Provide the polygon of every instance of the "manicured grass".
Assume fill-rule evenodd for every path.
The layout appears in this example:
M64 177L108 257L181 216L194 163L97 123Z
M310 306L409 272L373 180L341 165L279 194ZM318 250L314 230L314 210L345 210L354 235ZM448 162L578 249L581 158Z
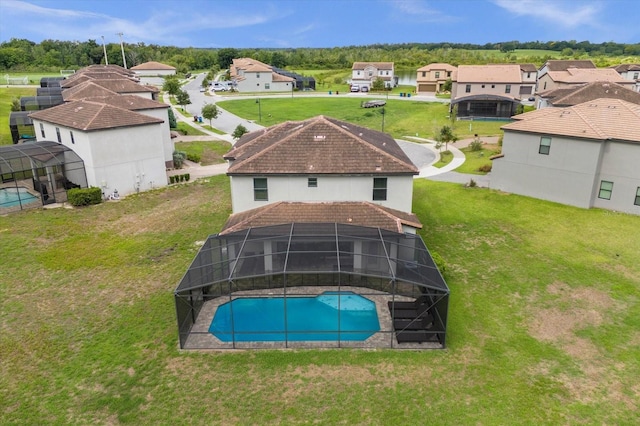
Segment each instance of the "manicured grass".
M172 292L207 235L218 232L230 213L229 181L225 175L141 194L89 208L28 211L0 217L0 290L2 305L0 312L0 424L8 424L352 424L424 424L455 425L478 424L634 424L638 413L640 364L640 217L599 210L584 210L493 191L419 179L414 185L414 211L425 226L420 232L430 250L439 252L448 264L447 280L451 290L446 351L316 350L213 352L182 352L177 349L177 329Z
M185 135L192 136L207 135L203 131L199 130L188 124L180 121L178 121L176 130L182 134Z
M221 107L244 118L255 121L264 126L269 126L288 120L297 121L323 114L335 118L376 130L382 130L382 108L364 108L360 106L362 101L381 97L354 98L337 96L330 97L260 98L260 112L254 99L222 101L217 103ZM448 108L447 104L394 99L389 98L384 109L385 117L384 131L395 137L412 136L416 135L431 139L438 129L444 125L451 125L448 115ZM454 131L460 139L470 137L477 133L481 135L497 135L501 133L500 127L504 122L477 121L470 126L468 122L458 122L454 124ZM261 111L261 120L258 119Z
M473 151L468 147L462 148L461 150L465 155L465 161L461 166L456 169L457 172L464 173L485 175L488 172L479 171L480 167L492 166L492 161L490 157L501 152L501 148L497 145L483 145L483 148L479 151Z
M0 87L0 145L9 145L13 143L9 126L9 116L11 112L11 105L14 98L20 99L23 96L35 96L36 92L36 88L26 88Z
M440 154L440 160L433 164L434 167L441 168L445 166L450 163L453 159L453 155L450 151L446 150L448 151L441 151Z
M175 142L176 150L183 151L189 154L194 154L200 157L200 164L204 166L214 164L224 163L223 155L229 151L231 147L230 143L219 141L204 141Z

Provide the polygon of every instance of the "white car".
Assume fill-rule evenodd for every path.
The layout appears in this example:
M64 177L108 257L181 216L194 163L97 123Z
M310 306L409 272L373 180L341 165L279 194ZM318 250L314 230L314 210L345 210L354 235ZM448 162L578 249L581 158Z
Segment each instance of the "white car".
M214 85L213 88L214 91L225 91L228 89L222 85Z

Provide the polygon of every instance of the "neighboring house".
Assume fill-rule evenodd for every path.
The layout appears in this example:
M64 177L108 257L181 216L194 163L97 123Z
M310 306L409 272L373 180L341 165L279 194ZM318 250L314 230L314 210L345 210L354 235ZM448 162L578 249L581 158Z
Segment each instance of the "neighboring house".
M640 125L640 106L623 100L601 98L565 108L547 108L516 116L517 120L502 127L504 134L502 154L494 158L492 171L491 188L585 208L597 207L640 215Z
M383 81L386 88L391 88L397 86L397 78L394 73L394 62L354 62L352 68L351 85L358 85L359 88L366 87L370 89L376 79L379 79Z
M153 61L149 61L135 66L130 68L139 77L152 77L161 76L176 75L176 68L172 66Z
M290 92L297 88L300 90L303 88L297 87L298 79L285 73L279 73L275 71L273 67L251 58L236 58L230 66L230 77L233 82L234 88L241 92ZM315 81L308 87L315 88ZM310 80L306 80L308 85Z
M420 68L417 71L416 86L416 94L431 93L439 93L443 91L443 86L448 80L452 81L456 79L456 75L457 67L444 63L433 63Z
M62 96L65 102L97 96L106 96L114 94L127 95L134 95L151 100L158 100L159 96L159 90L155 87L147 85L142 85L128 79L108 79L104 80L89 80L81 83L71 88L63 89Z
M243 136L225 156L229 163L228 175L231 179L231 192L233 212L238 213L266 206L276 202L350 202L378 204L384 208L406 213L411 213L413 186L413 176L419 173L417 169L398 145L389 135L324 116L320 116L301 122L287 122Z
M499 117L508 118L514 115L521 100L521 92L527 92L532 86L531 81L523 82L523 73L519 64L501 64L499 65L459 65L457 72L457 81L453 81L451 99L451 108L457 107L457 117L461 118L472 117Z
M633 81L635 84L634 90L640 93L640 64L623 64L610 67L614 69L620 76L626 80Z
M537 100L537 109L549 107L567 107L601 98L608 98L624 100L636 104L640 104L640 93L636 92L616 83L604 82L594 82L573 87L557 89L540 93Z
M85 100L78 100L44 110L35 112L30 115L34 125L38 141L55 140L76 152L84 162L88 185L102 188L105 195L117 190L120 195L125 195L167 185L165 146L166 120L104 103Z
M600 81L606 81L616 83L630 87L635 83L631 81L626 81L614 70L610 68L596 68L592 61L588 60L549 60L538 70L538 79L536 92L540 93L545 91L576 86L577 85Z

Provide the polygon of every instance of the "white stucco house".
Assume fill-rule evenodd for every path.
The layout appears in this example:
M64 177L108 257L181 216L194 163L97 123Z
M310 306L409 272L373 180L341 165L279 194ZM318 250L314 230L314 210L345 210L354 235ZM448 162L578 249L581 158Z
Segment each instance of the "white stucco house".
M352 68L351 85L358 85L359 88L366 87L370 89L376 79L379 79L383 81L386 88L391 88L397 86L397 78L394 73L394 62L354 62Z
M623 79L634 82L633 90L640 93L640 64L622 64L610 67L614 69Z
M176 75L176 68L172 66L157 62L153 61L149 61L132 67L130 69L135 72L136 75L140 77L147 76L161 76Z
M235 224L253 216L254 220L264 212L277 210L280 218L291 216L301 220L304 211L311 215L310 205L323 206L320 210L326 213L332 212L330 220L352 224L357 218L361 225L369 226L379 216L393 220L395 232L414 232L421 227L418 219L411 213L414 175L418 173L417 169L398 145L389 135L324 116L319 116L302 122L287 122L244 135L225 156L229 163L228 174L231 180L231 192L233 212L231 223ZM339 203L340 208L327 207L327 203ZM244 214L241 219L233 216Z
M490 186L494 189L585 208L601 208L640 215L640 127L640 105L617 99L601 98L564 108L546 108L517 116L515 122L503 126L504 134L502 153L494 158Z
M66 146L79 155L84 161L88 186L101 187L106 196L116 190L121 195L125 195L167 185L166 169L168 162L168 130L165 119L159 117L167 114L166 108L145 106L140 108L143 113L113 105L120 101L106 100L80 100L67 103L31 114L38 141L53 140ZM135 103L139 101L135 95L128 99L121 101Z
M273 67L251 58L236 58L230 66L230 77L233 82L235 89L241 92L290 92L294 90L296 86L296 79L292 77L280 74L274 71Z

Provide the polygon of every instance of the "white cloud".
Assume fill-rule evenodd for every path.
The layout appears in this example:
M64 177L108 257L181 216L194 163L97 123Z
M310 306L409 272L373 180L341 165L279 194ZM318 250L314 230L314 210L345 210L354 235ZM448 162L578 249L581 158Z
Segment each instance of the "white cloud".
M519 16L528 16L552 23L560 25L566 28L574 28L585 25L598 26L597 18L598 13L601 9L601 4L594 2L575 1L565 2L556 0L552 1L540 0L493 0L493 3L509 12Z
M454 21L459 19L458 17L447 15L441 11L434 8L429 7L425 1L421 0L397 0L388 2L388 3L399 16L398 17L405 21L409 19L413 22L437 22Z

